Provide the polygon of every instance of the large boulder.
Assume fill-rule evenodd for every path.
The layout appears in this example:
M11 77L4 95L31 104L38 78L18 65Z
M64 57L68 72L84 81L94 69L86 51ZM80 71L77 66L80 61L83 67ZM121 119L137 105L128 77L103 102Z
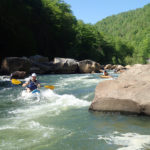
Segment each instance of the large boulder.
M104 69L107 70L105 69L110 69L108 70L112 69L112 65L110 64L106 64L108 65L105 65Z
M133 66L129 65L126 65L125 68L127 69L129 69Z
M50 73L51 72L51 68L49 66L49 61L48 57L46 57L39 55L33 55L35 56L30 56L29 58L31 62L31 64L32 64L30 69L30 73L34 72L38 74L43 74Z
M112 70L117 68L117 65L112 65L111 70L112 68Z
M51 73L51 66L50 68L49 63L41 63L33 61L31 61L32 67L31 65L30 72L31 73L33 73L34 72L38 74L42 74Z
M120 70L126 69L125 68L125 67L121 65L117 65L115 69Z
M65 58L60 58L56 57L55 59L54 57L54 61L52 64L52 61L50 65L51 67L51 71L52 69L54 73L62 73L66 74L77 73L78 69L78 61L74 60L75 59Z
M47 72L45 71L39 67L35 66L32 66L30 69L30 73L32 73L43 74Z
M26 76L27 75L25 71L16 71L12 73L11 74L10 78L13 79L24 79Z
M120 65L116 65L115 72L117 73L121 73L127 70L126 69L124 66Z
M31 56L28 58L32 61L39 63L48 63L49 61L48 57L46 57L39 55L33 55L35 56Z
M84 61L80 61L79 64L79 73L94 73L92 72L99 73L101 69L101 68L100 64L94 61L90 60L82 60Z
M31 62L25 57L7 57L3 60L1 68L3 73L9 74L16 71L24 71L28 73L30 69L31 65Z
M142 114L150 115L150 93L149 95L150 87L150 83L149 85L150 79L150 65L136 65L131 68L125 72L121 74L119 78L116 80L109 80L99 83L95 91L95 97L90 107L90 110L98 111L115 112L129 113Z

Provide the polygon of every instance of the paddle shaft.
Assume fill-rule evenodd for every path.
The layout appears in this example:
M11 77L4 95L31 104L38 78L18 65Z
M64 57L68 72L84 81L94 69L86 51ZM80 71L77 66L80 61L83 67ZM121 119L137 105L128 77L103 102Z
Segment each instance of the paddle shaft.
M13 79L11 80L12 84L18 85L22 84L20 83L22 82L16 79ZM53 90L54 88L54 86L52 85L47 85L43 86L37 86L39 87L43 87ZM21 85L24 87L28 85L28 84L29 83L25 83Z

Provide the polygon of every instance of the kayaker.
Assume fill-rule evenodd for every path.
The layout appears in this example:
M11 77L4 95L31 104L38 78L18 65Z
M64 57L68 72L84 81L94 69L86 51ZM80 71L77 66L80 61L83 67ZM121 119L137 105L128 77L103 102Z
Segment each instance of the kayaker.
M105 69L103 73L104 76L108 76L109 75L107 71Z
M40 88L40 83L38 82L36 73L32 73L30 80L23 84L23 85L21 86L26 87L28 93L29 92L30 92L38 88L39 86Z

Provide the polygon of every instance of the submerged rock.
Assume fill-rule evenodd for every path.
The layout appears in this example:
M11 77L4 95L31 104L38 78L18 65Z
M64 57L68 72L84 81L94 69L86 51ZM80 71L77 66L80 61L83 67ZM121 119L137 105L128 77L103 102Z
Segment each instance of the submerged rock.
M96 88L95 93L95 97L89 109L92 110L96 111L117 112L128 113L143 114L150 115L150 93L149 95L150 89L150 65L136 65L131 68L120 75L120 77L116 80L112 80L101 82Z

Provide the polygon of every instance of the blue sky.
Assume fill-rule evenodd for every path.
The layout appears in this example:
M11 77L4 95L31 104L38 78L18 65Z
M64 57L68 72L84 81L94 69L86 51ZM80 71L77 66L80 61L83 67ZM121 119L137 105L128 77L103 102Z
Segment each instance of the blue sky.
M91 23L93 24L109 16L123 12L130 10L133 10L137 8L141 8L145 5L149 3L150 3L150 0L63 0L68 4L70 4L71 8L72 12L73 10L74 17L75 15L77 19L81 19L82 20L86 23Z

